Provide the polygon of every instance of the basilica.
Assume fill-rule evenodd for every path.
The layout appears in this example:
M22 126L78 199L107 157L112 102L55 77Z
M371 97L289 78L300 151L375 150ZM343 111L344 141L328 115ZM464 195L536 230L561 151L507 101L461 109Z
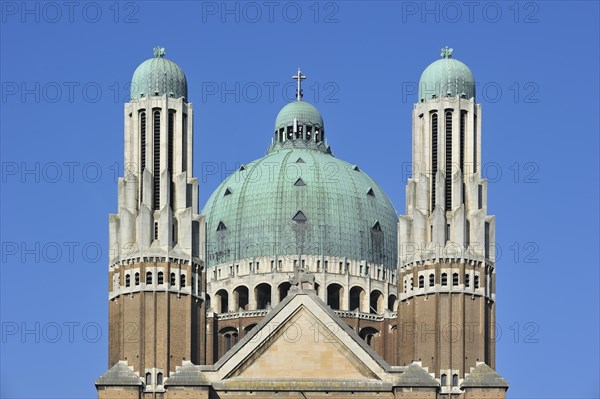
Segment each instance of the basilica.
M306 78L298 68L296 99L278 111L273 129L264 133L267 155L239 167L213 193L199 212L199 184L193 173L193 140L202 140L202 125L195 126L185 73L157 46L153 57L141 63L133 73L130 100L124 107L124 176L118 180L118 210L109 216L109 245L108 285L109 337L108 370L95 381L99 399L254 398L457 398L505 399L508 383L495 372L495 218L487 212L487 182L481 176L481 105L476 102L474 76L467 66L454 58L448 46L422 73L412 115L412 175L406 186L406 210L399 216L383 190L357 165L335 157L331 145L342 136L327 128L319 109L303 100L302 81Z

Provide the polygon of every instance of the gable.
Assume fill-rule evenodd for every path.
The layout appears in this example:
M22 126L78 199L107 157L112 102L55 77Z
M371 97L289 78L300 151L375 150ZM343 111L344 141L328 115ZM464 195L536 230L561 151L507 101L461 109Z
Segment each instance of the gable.
M330 381L334 380L373 381L381 380L389 366L376 354L340 319L314 295L302 291L287 298L241 341L215 365L218 380L224 381L228 379L243 380L311 380Z
M261 379L265 378L276 379L292 378L297 379L354 379L377 378L374 374L350 351L328 327L320 321L309 311L304 307L300 307L298 311L279 328L240 368L233 376Z

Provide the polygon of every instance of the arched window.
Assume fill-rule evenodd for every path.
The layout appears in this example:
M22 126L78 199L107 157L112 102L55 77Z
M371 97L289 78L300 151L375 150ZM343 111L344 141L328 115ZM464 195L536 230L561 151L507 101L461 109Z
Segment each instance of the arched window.
M432 287L435 285L435 277L433 273L429 275L429 286Z
M447 384L447 378L446 374L442 374L441 377L441 386L446 386Z
M419 284L419 288L424 288L424 276L422 275L420 275L418 280Z
M240 309L245 310L243 311L249 310L249 290L247 286L240 285L233 290L232 295L232 306L234 311L238 311Z
M139 272L136 272L135 275L135 285L138 286L140 285L140 276Z
M218 333L222 338L220 346L222 354L228 351L237 343L238 339L238 333L236 329L232 327L226 327Z
M176 274L173 272L171 272L170 277L170 285L172 286L176 286Z
M479 276L477 275L475 275L474 280L474 288L477 289L479 288Z
M333 310L337 310L341 309L341 301L343 297L343 288L340 284L332 283L327 288L327 303Z
M183 287L181 288L186 287L186 277L183 273L180 277L180 286Z
M396 305L396 301L397 299L395 295L389 295L388 300L388 310L393 311L395 310Z
M464 279L465 283L465 286L468 287L470 286L470 275L467 273L465 273Z
M457 374L453 374L452 379L452 386L458 386L458 376Z
M221 289L215 293L215 305L214 303L216 313L224 313L228 312L228 294L226 290Z
M265 309L270 306L272 293L270 284L264 283L260 283L255 288L255 294L257 305L257 309Z
M290 287L291 289L291 284L288 282L283 282L285 283L281 283L278 287L279 295L279 301L282 301L288 294ZM281 262L281 261L282 260L278 261Z
M147 385L151 385L152 381L151 380L151 372L150 374L149 372L145 374L145 384Z
M125 279L125 285L126 287L130 287L130 275L128 274L126 274Z
M446 273L442 273L441 278L441 285L443 286L447 286L447 275Z
M152 283L152 272L148 271L146 274L146 283L147 285L151 285Z
M366 327L361 330L360 329L359 336L373 349L375 349L377 343L377 339L379 335L379 331L377 329L370 327Z
M252 323L254 324L251 324L247 326L243 329L244 336L248 334L256 325L256 323Z
M162 271L159 271L157 277L157 282L160 286L161 285L164 283L164 275Z
M157 372L157 385L163 385L163 374L159 372L158 374Z
M384 301L386 301L382 292L378 290L375 290L371 292L370 297L370 313L375 314L383 314L385 305Z
M453 286L458 286L459 284L459 278L458 273L453 273Z

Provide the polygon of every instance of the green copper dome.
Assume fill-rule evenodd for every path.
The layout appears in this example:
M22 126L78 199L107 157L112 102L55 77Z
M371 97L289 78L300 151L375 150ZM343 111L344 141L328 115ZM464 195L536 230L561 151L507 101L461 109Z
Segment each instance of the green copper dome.
M422 73L419 83L418 98L420 102L432 99L434 95L437 98L448 96L463 96L468 99L475 98L475 81L472 72L464 63L452 58L452 49L445 47L442 51L442 59L436 61L429 65Z
M360 169L327 153L309 148L282 148L240 168L226 179L210 197L202 212L207 218L207 260L209 266L256 257L271 257L287 255L312 255L335 256L375 263L381 263L394 270L396 266L397 230L397 214L391 202L379 186Z
M321 115L317 108L312 105L311 104L301 100L297 100L288 104L282 108L277 116L275 124L275 130L283 127L294 126L294 120L297 120L297 124L315 126L322 128L324 128L323 120Z
M158 47L154 49L154 57L145 61L136 68L131 81L131 99L136 99L153 96L161 96L165 94L170 97L177 98L183 97L187 99L187 81L185 75L180 67L172 61L164 58L165 53L164 48Z

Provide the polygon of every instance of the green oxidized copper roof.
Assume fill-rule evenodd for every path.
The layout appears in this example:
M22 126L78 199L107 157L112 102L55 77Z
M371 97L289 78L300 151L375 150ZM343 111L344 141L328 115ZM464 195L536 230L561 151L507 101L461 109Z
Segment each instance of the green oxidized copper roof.
M445 47L442 51L442 59L436 61L429 65L422 73L419 83L418 97L419 101L426 100L430 100L434 94L438 98L443 97L448 95L455 96L464 94L467 99L475 98L475 81L472 72L464 63L452 58L452 49Z
M283 107L277 116L275 124L275 130L280 128L294 125L294 119L297 119L297 123L300 124L316 126L324 128L322 116L316 107L302 100L298 100L293 102L292 102Z
M246 165L226 179L210 197L202 212L207 219L207 253L208 265L212 265L260 256L291 255L299 254L337 256L384 264L391 268L396 268L397 224L397 215L391 202L382 190L371 178L358 168L327 153L309 148L282 148Z
M187 80L181 68L173 62L164 58L165 52L163 47L156 47L154 50L154 57L145 61L137 67L133 75L131 83L131 99L139 99L139 98L166 94L171 97L176 98L183 97L187 99Z

